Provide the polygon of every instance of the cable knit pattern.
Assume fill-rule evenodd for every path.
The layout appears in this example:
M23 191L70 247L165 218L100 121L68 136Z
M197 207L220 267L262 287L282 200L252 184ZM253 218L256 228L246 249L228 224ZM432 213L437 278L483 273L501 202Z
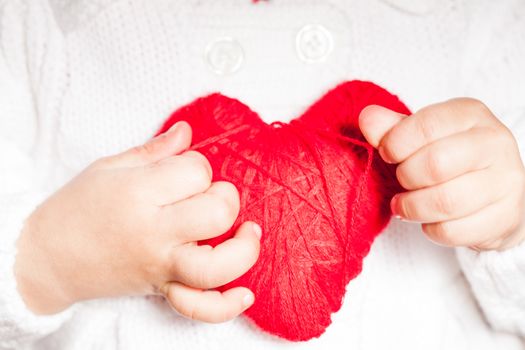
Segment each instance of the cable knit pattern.
M465 249L458 249L458 255L463 268L468 272L467 276L479 300L492 324L496 329L525 334L525 299L519 291L523 288L521 279L515 277L525 274L525 249L522 245L502 253L494 252L486 252L481 254Z
M254 2L245 0L0 0L0 215L0 348L10 349L323 349L523 349L525 332L525 244L507 251L478 253L465 249L452 250L430 244L417 225L393 221L372 247L361 275L349 284L342 309L333 316L333 323L322 337L305 343L290 343L268 336L241 317L225 324L211 325L188 320L176 315L160 297L129 297L87 301L53 317L35 317L24 305L16 289L13 267L16 251L16 240L28 215L49 194L97 158L118 152L149 139L172 110L215 90L248 103L266 122L291 120L331 87L347 79L372 80L400 96L413 110L450 97L473 96L485 102L516 135L523 155L525 142L525 3L520 0L366 0L275 0ZM210 61L209 53L222 38L233 39L242 54L219 55L218 61ZM323 25L331 39L322 36L306 44L298 41L298 33L307 26ZM330 47L322 61L304 61L307 54ZM237 71L228 73L230 59L240 59Z
M22 229L25 220L31 213L51 192L41 181L44 177L34 176L40 172L34 154L39 132L37 125L44 125L37 121L36 101L32 96L33 89L37 87L36 81L41 78L38 73L41 64L34 55L43 54L43 45L47 44L46 32L42 26L46 22L45 18L35 19L39 28L29 28L26 21L31 12L41 17L45 12L27 7L23 2L3 1L0 5L0 154L0 260L0 348L20 348L23 344L56 331L73 313L74 308L50 317L38 317L28 311L18 292L13 269L16 253L16 242Z

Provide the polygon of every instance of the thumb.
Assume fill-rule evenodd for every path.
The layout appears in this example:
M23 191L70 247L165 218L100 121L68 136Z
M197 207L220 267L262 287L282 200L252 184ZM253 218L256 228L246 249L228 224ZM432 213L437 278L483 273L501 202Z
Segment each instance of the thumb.
M132 148L124 152L113 157L117 164L121 166L125 165L129 167L147 165L181 153L190 147L192 138L192 131L190 126L186 121L181 121L176 123L166 132L151 139L144 144Z
M377 148L386 134L398 123L406 116L400 114L381 106L375 105L370 105L363 109L359 117L359 126L361 131L366 139L373 147Z

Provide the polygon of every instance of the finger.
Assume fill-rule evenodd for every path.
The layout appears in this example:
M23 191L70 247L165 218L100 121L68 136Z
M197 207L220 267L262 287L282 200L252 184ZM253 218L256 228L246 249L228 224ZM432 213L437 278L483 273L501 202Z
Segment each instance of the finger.
M111 163L115 166L135 167L157 162L173 155L179 154L190 147L192 136L192 131L190 126L187 122L181 121L175 124L165 133L159 135L142 145L134 147L120 154L110 157Z
M382 139L378 148L379 151L384 160L389 163L400 163L424 146L442 138L458 133L466 131L476 126L487 126L490 124L484 116L491 113L481 102L471 99L455 99L426 107L412 115L404 119L393 127Z
M365 138L373 147L377 148L379 145L381 140L393 126L400 122L405 116L378 105L371 105L364 108L360 114L359 119L359 127Z
M512 246L512 240L508 240L518 227L522 219L515 207L515 199L509 196L486 207L475 213L464 218L437 223L433 223L423 224L423 230L430 240L438 244L448 246L466 246L475 248L477 250L482 250L505 249L507 245ZM516 213L514 214L509 217L509 213Z
M486 168L494 163L497 153L493 151L497 144L497 138L493 137L494 134L493 129L485 128L473 128L473 129L450 136L436 141L425 146L412 155L397 167L396 172L398 180L403 187L408 190L414 190L436 185L447 181L466 173Z
M156 205L163 206L181 201L200 193L204 192L210 188L213 175L211 165L204 155L198 152L192 151L188 151L179 155L170 157L155 163L150 164L140 170L140 183L137 185L144 189L145 196L153 199Z
M481 208L495 202L508 193L509 185L503 181L500 181L498 174L490 170L482 170L465 174L449 181L435 186L413 191L401 193L394 196L391 203L391 208L393 213L405 220L426 223L438 222L456 219L469 215L477 211Z
M215 182L204 192L187 199L162 208L159 221L163 226L161 230L171 236L175 233L184 242L192 242L212 238L220 235L228 231L234 223L239 213L239 195L235 186L227 182Z
M255 263L259 255L260 243L260 230L259 226L251 222L245 222L237 231L234 237L231 238L213 248L207 245L200 246L190 243L177 247L174 251L172 257L173 267L172 271L173 279L191 287L206 289L218 287L234 280L242 275L250 269Z
M223 292L208 290L203 290L192 288L176 282L172 282L164 287L166 299L175 310L187 318L212 323L218 323L227 321L233 319L244 311L254 303L254 295L249 289L242 287L233 288Z

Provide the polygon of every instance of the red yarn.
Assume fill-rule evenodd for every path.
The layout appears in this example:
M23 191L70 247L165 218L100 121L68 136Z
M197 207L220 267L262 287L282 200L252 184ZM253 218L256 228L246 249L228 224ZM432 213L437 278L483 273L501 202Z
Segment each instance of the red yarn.
M175 112L165 123L159 132L164 132L177 121L185 120L193 127L194 137L192 149L202 152L209 160L214 172L214 181L223 180L234 183L240 191L241 209L238 219L231 231L217 238L203 242L214 246L230 237L241 222L249 220L259 223L263 229L260 257L254 267L240 278L218 289L223 290L236 286L245 286L253 290L256 296L255 304L244 313L264 330L292 341L302 341L320 336L331 322L331 314L340 309L347 283L361 272L362 260L367 254L374 239L387 224L391 215L389 203L393 194L401 190L392 167L382 162L371 146L365 143L358 126L358 117L364 106L378 104L407 115L410 111L394 96L372 83L359 81L345 82L329 92L302 115L288 124L282 123L265 124L250 108L236 100L217 93L201 98Z

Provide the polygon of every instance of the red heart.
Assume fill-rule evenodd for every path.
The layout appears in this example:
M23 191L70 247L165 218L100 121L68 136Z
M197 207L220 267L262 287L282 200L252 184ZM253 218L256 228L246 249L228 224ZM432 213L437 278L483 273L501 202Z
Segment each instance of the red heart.
M193 149L200 151L209 159L214 172L214 181L223 180L234 183L240 191L241 210L235 225L228 233L204 243L215 246L231 236L240 223L249 220L259 223L263 230L260 257L254 267L243 276L219 289L224 290L234 286L245 286L253 290L256 296L255 304L244 313L265 331L290 340L301 341L320 336L331 322L331 314L340 309L346 285L360 273L363 259L367 254L374 239L387 224L391 216L389 204L392 195L401 189L395 178L394 168L383 163L371 146L365 143L358 126L358 116L365 106L375 104L409 115L409 110L393 95L372 83L353 80L340 85L328 93L298 118L288 124L280 123L266 124L247 105L217 93L201 98L174 112L158 133L164 132L177 121L186 120L194 130Z

